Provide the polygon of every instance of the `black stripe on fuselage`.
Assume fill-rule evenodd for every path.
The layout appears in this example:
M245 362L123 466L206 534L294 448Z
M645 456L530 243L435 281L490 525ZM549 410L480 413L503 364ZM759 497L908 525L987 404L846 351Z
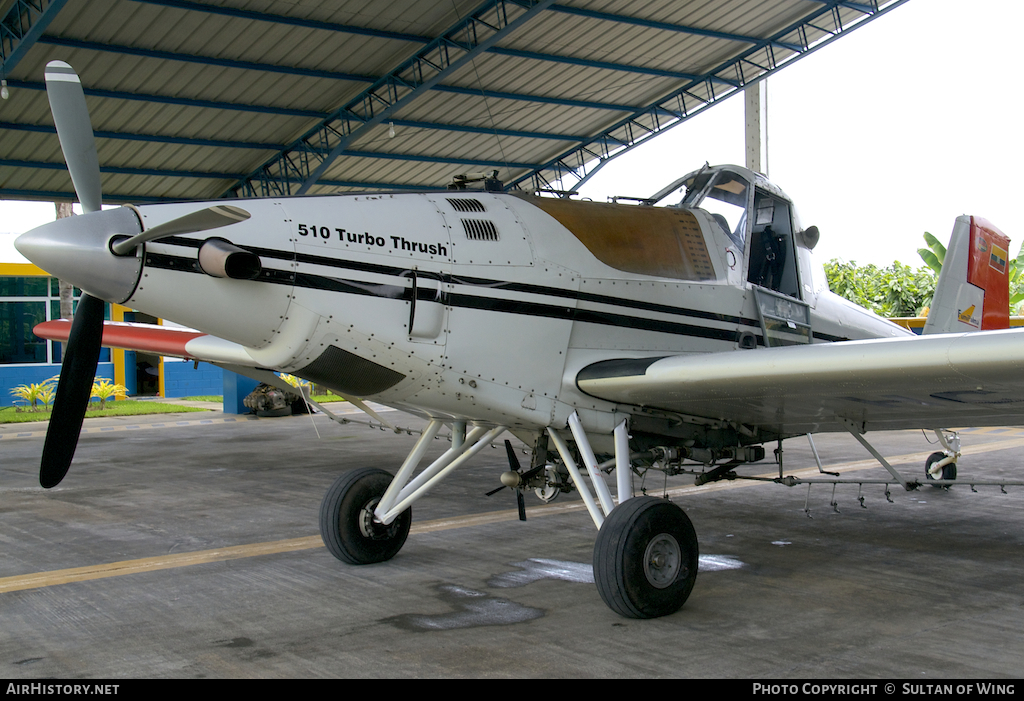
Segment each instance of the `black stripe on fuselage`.
M605 325L708 338L736 343L739 335L737 331L564 306L455 293L445 295L445 303L461 307L573 320ZM755 319L622 298L562 288L438 273L445 283L560 298L751 327L760 329L760 322ZM411 290L405 287L369 283L307 273L292 273L265 268L259 279L267 282L295 284L300 287L406 300L411 300ZM386 265L345 260L330 257L250 246L239 246L261 257L355 271L409 278L410 269ZM147 266L201 273L194 259L147 253ZM169 236L159 242L197 249L204 241ZM827 341L849 340L825 334L814 333L814 337ZM416 298L433 301L433 292L421 289ZM764 345L763 337L758 333L758 345Z

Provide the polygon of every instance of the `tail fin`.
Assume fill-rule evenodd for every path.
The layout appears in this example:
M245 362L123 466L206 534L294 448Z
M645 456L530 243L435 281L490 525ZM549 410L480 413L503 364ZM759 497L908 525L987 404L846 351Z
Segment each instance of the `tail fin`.
M1009 239L993 225L982 218L964 215L957 218L939 277L932 305L923 330L923 334L946 333L1009 328Z

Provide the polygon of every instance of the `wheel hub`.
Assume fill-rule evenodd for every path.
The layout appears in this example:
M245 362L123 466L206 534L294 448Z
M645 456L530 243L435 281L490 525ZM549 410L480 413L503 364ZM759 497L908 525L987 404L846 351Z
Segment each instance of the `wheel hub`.
M676 539L671 534L663 533L654 537L648 545L646 549L643 562L644 566L644 573L649 583L657 589L664 589L673 584L679 576L682 568L682 551Z
M386 525L376 520L374 514L375 509L380 500L379 498L375 498L362 507L359 513L358 523L361 534L365 537L376 540L384 539L392 536L397 526L394 524Z

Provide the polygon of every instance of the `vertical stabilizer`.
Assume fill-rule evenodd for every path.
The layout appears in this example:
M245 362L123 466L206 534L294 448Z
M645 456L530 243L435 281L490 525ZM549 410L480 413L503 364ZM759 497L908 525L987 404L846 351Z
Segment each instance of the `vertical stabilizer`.
M964 215L957 218L939 277L933 303L923 330L923 334L946 333L1009 328L1009 239L992 224L981 218Z

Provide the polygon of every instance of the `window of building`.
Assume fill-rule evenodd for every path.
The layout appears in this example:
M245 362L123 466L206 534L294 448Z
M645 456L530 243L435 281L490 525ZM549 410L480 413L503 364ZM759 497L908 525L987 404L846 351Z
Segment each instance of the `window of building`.
M55 341L48 342L35 336L32 329L41 322L61 318L58 285L56 278L36 276L10 276L0 276L0 364L60 364L63 344ZM105 348L101 350L100 362L110 362L110 350ZM76 308L82 292L75 287L73 302ZM105 305L105 318L110 319L109 305Z

